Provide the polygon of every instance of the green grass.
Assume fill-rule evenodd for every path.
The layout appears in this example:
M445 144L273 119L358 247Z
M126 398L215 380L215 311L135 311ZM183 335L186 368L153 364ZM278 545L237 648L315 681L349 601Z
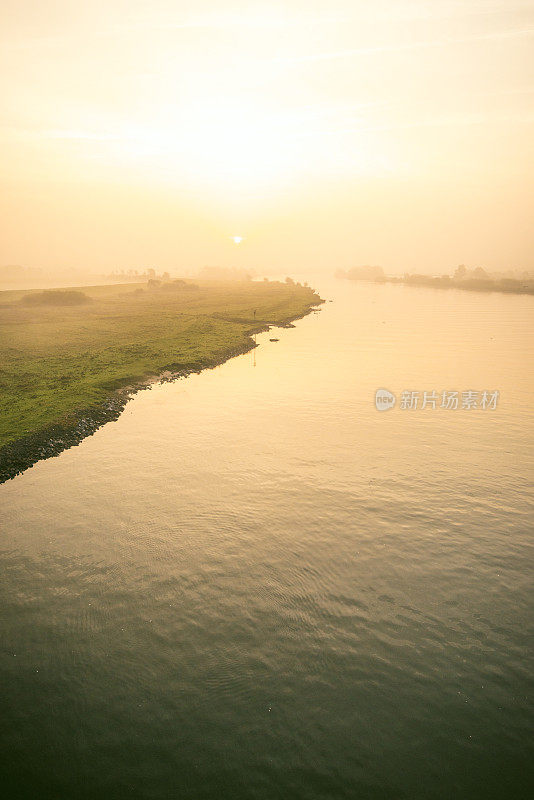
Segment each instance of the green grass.
M147 288L147 284L85 287L81 290L92 300L84 305L70 306L33 305L27 301L28 291L0 291L0 447L58 424L67 424L73 414L99 406L121 386L131 385L150 375L157 375L169 368L176 371L202 368L219 362L246 347L251 333L268 323L281 324L305 314L320 299L311 289L274 282L243 282L233 283L199 282L196 289Z

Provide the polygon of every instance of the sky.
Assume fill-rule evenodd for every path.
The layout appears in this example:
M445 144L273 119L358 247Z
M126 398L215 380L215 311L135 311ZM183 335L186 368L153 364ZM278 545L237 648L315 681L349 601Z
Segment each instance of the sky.
M93 0L89 3L59 0L0 0L0 96L0 264L20 264L48 269L140 269L151 266L178 274L207 264L313 274L361 264L379 264L389 273L415 271L441 275L461 263L496 270L534 270L534 0L287 0L262 3L219 0Z

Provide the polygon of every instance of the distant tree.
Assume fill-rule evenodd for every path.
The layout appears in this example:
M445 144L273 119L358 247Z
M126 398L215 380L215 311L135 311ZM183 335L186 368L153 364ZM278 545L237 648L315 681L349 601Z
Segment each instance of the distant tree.
M285 282L288 285L295 285L295 282L290 277L286 277Z
M465 265L461 263L457 268L454 274L454 278L458 280L460 280L464 279L467 273L467 269Z
M40 305L65 306L79 305L91 302L91 298L81 291L75 290L46 290L40 293L34 293L27 295L23 295L20 302L24 304L33 306Z
M519 280L516 279L506 278L501 280L501 285L505 290L515 289L519 288L521 284Z
M477 267L473 272L473 277L477 279L488 279L488 274L483 268L479 267Z
M162 275L162 279L166 281L170 280L170 276L169 272L164 272Z

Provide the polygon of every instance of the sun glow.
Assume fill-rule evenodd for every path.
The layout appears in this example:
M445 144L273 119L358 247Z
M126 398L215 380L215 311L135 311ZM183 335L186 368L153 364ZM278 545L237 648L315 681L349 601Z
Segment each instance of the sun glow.
M120 136L105 143L114 158L165 170L169 176L175 175L193 186L215 187L224 191L274 187L278 187L291 180L301 164L298 141L299 127L284 113L267 105L254 107L246 97L212 99L206 96L157 126L130 127L122 131Z
M147 171L152 177L160 175L168 182L222 196L228 202L228 198L285 191L307 178L326 178L330 175L378 175L390 172L399 166L394 157L394 149L384 142L382 132L368 129L355 111L329 105L288 109L271 97L255 104L244 93L218 98L197 96L195 102L166 114L159 124L123 127L107 135L84 137L83 144L89 149L93 146L111 166L135 167L136 171Z
M528 230L532 171L532 93L527 79L534 26L527 19L523 0L495 3L495 14L481 13L486 0L473 3L478 11L467 14L463 4L445 0L432 4L417 0L341 1L335 5L294 0L185 3L181 0L94 0L89 5L59 1L52 6L69 7L69 13L28 12L27 3L7 3L0 38L8 79L4 81L0 133L4 195L2 251L4 263L63 259L113 262L122 258L141 268L158 254L171 266L183 252L185 261L240 257L263 258L267 265L281 257L309 263L403 261L403 268L427 270L428 251L437 252L443 268L484 248L473 260L532 262L523 231ZM232 233L248 232L239 251ZM28 239L27 218L37 220ZM65 256L66 241L72 242L72 252Z

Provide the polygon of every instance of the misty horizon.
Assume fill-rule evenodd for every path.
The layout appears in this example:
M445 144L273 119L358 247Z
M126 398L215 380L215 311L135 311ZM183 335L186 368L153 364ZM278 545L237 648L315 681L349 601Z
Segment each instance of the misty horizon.
M231 266L321 273L358 264L380 264L389 274L444 272L463 262L497 272L534 269L530 195L534 170L533 58L534 10L531 3L475 1L467 7L445 0L432 5L381 0L371 6L342 0L325 8L323 3L237 3L222 11L214 0L197 3L194 9L165 0L120 4L96 2L83 9L61 0L45 10L32 3L7 3L0 38L6 75L1 126L4 234L0 247L0 262L60 270L73 266L100 273L119 268L144 269L148 263L170 271L178 264ZM233 239L243 237L237 253Z

